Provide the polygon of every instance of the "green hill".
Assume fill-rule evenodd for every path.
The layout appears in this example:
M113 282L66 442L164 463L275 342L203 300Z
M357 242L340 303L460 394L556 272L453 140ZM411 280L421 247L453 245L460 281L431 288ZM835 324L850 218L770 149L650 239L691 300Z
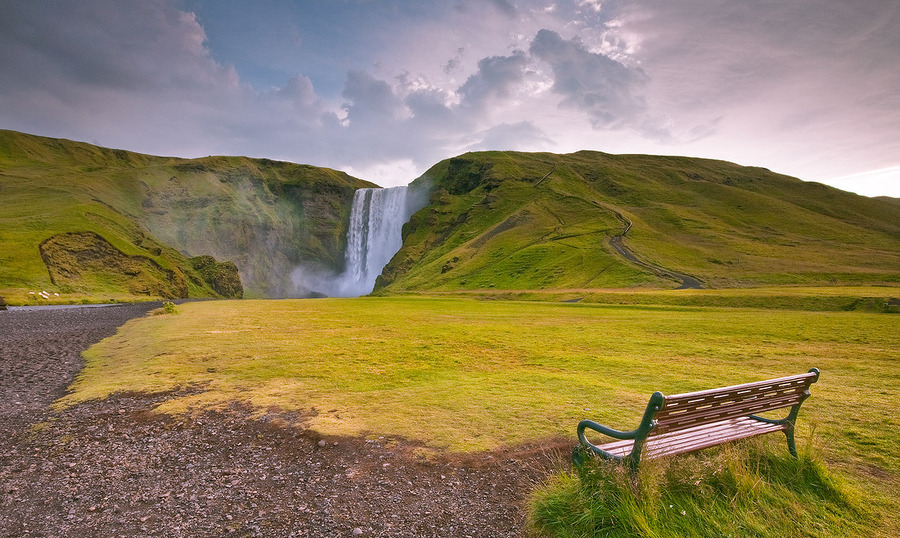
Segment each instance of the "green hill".
M17 304L35 298L34 292L60 293L62 300L149 297L186 297L286 296L304 294L290 279L291 270L301 264L320 271L341 271L350 203L355 189L373 185L331 169L242 157L211 157L196 159L156 157L69 141L0 130L0 295Z
M705 287L734 287L768 285L878 284L900 282L900 209L895 200L868 198L755 168L707 159L609 154L584 151L571 154L496 152L470 153L440 162L411 185L431 191L431 204L415 214L404 230L404 246L387 267L377 285L382 291L503 289L514 290L628 287L673 287L692 283Z
M701 287L718 288L793 285L878 285L900 283L900 204L896 198L868 198L755 168L707 159L608 154L584 151L572 154L497 152L469 153L438 163L410 186L430 194L430 203L404 227L404 244L375 284L379 292ZM310 292L291 278L297 267L305 274L326 275L342 272L352 192L372 184L331 169L245 157L170 158L152 156L0 130L0 295L13 304L37 300L39 291L51 293L51 301L130 299L142 297L298 297Z

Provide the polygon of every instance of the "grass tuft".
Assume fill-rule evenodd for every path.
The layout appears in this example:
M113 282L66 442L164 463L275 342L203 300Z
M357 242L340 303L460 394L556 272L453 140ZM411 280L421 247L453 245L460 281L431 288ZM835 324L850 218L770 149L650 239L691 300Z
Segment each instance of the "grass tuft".
M771 439L759 439L725 446L698 454L645 462L634 478L621 464L597 460L590 461L581 470L558 473L534 492L530 509L530 523L534 532L542 536L572 538L576 537L753 536L762 537L863 535L876 517L863 504L859 490L826 468L822 460L807 453L796 459Z

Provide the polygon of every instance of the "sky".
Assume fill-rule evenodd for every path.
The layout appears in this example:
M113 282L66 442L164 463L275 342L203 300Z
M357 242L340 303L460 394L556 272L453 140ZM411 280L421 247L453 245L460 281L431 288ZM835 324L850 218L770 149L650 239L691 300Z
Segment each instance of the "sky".
M755 166L869 196L900 196L900 2L893 0L609 0L269 0L0 0L0 128L166 156L244 155L331 167L384 186L405 185L442 159L477 150L574 152L579 150L706 157Z

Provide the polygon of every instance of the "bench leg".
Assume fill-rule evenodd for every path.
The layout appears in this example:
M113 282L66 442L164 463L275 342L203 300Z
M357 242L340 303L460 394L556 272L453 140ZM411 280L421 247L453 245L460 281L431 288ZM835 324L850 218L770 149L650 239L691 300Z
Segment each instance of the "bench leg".
M588 456L587 452L581 444L577 444L573 449L571 458L574 466L579 469L583 466Z
M640 457L639 455L635 457L633 454L625 459L628 462L630 473L633 478L637 476L639 467Z
M799 458L796 450L793 424L791 422L791 427L785 430L784 431L787 438L788 449L790 453L794 458Z
M785 420L786 428L784 431L787 439L788 447L790 453L794 458L798 458L795 442L795 425L799 410L800 404L793 406L788 416Z

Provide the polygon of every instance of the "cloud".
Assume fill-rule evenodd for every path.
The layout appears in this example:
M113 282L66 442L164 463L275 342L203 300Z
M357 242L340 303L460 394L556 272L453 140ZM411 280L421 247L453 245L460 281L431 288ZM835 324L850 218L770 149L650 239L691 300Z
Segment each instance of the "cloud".
M422 88L410 92L403 101L411 116L408 121L423 135L438 136L458 131L463 128L462 121L457 112L451 106L456 97L452 93L438 88Z
M517 26L525 14L508 1L498 0L489 5L465 4L467 18L479 14L479 41L452 48L452 61L442 65L435 57L434 72L442 76L468 74L461 83L447 78L432 83L426 73L347 70L341 93L334 99L322 98L310 77L298 72L276 87L257 89L243 81L233 66L218 62L208 47L205 30L194 14L182 10L176 1L148 0L125 9L115 0L93 0L63 5L37 0L13 5L0 22L0 69L9 76L0 77L0 121L3 127L82 140L149 153L172 155L240 154L268 157L375 173L379 177L389 177L389 165L406 174L416 165L421 171L441 159L468 148L543 149L554 145L547 130L531 117L535 106L545 110L551 85L565 105L584 112L598 129L638 121L633 93L639 82L631 70L603 56L586 51L576 40L566 41L551 31L505 34L504 38L532 49L528 52L515 48L504 54L475 55L493 42L484 35L486 21L506 20ZM538 61L551 66L552 75L539 72ZM581 73L576 77L566 64L578 63ZM622 86L613 92L613 75ZM607 89L596 87L600 80L607 80Z
M595 12L601 12L604 4L599 0L578 0L577 4L580 8L584 8L589 9Z
M467 149L558 150L598 149L611 152L674 153L727 159L813 179L843 176L866 170L895 167L900 149L900 32L900 6L890 0L873 0L862 7L819 0L768 3L766 9L726 0L551 1L543 0L462 0L434 6L402 0L385 10L381 3L328 2L318 10L290 2L248 13L248 24L233 23L246 8L205 0L192 0L198 15L185 11L183 0L87 0L75 2L5 1L0 22L0 127L85 141L148 153L191 157L212 154L236 154L308 163L390 178L413 173Z
M630 68L602 54L589 52L578 39L564 40L555 32L543 29L537 33L528 51L535 57L550 65L553 75L553 91L563 96L562 105L582 110L588 114L595 129L614 129L630 126L639 127L647 108L642 92L648 80L647 75L639 69Z
M347 111L347 118L350 125L378 123L382 125L396 121L402 109L402 103L395 95L392 88L387 82L377 79L364 71L349 71L343 95L349 102L344 104L343 108Z
M708 156L763 166L806 179L820 181L864 171L897 166L900 153L900 56L895 51L900 50L900 4L891 0L875 0L861 4L813 0L766 3L764 10L754 3L721 0L647 0L637 4L619 5L614 15L624 21L622 31L632 36L643 69L652 76L645 93L650 112L664 110L684 132L684 154Z
M166 148L171 153L185 153L197 148L196 130L198 125L212 123L222 126L221 113L246 99L247 92L233 68L216 63L203 46L204 32L194 17L162 1L135 2L124 10L116 0L64 3L37 1L8 3L0 20L0 87L0 121L6 127L111 144L138 149ZM166 140L165 144L146 142Z
M481 59L478 63L478 69L476 73L470 76L464 84L460 87L458 92L462 97L463 106L480 111L497 99L509 99L516 87L524 81L524 71L528 61L523 51L516 51L510 56L494 56Z
M334 100L321 97L311 77L298 72L276 87L257 89L243 81L233 66L215 61L204 29L194 14L183 11L177 1L146 0L124 9L116 0L97 0L61 5L43 0L13 4L0 21L0 121L3 127L78 139L149 153L188 156L212 154L248 154L357 170L371 170L384 177L387 163L402 163L405 172L412 162L422 169L465 148L485 147L517 149L544 148L553 144L547 130L531 117L538 96L544 109L551 84L565 105L584 112L599 129L635 121L639 104L633 94L640 81L630 69L549 32L502 34L502 41L531 45L531 52L511 48L507 53L478 55L498 40L485 34L487 22L505 20L517 28L527 13L506 0L496 0L485 7L473 1L464 5L466 18L478 15L478 40L453 46L450 63L433 62L437 76L468 74L460 83L448 78L432 83L427 74L402 71L396 74L348 68L341 93ZM552 77L538 72L537 61L552 66ZM567 66L577 64L581 71L576 77ZM614 90L612 77L624 86Z
M154 0L131 3L126 10L115 0L97 0L61 5L55 2L36 0L32 2L6 3L0 25L0 41L6 51L2 62L12 64L16 74L28 73L22 66L29 65L34 79L21 82L32 82L42 77L41 81L95 88L148 92L159 90L209 88L235 82L234 72L213 62L204 47L205 33L192 14L173 8L170 3ZM15 85L16 80L5 77L7 84Z
M448 60L444 66L443 70L445 74L449 74L455 71L460 67L465 51L465 47L461 47L457 49L456 53L453 57Z
M554 143L544 132L529 121L523 121L512 124L506 123L498 124L478 134L479 141L466 147L466 151L498 150L505 150L514 147L521 151L533 151L544 150Z
M507 17L510 18L515 18L518 14L518 10L512 3L507 0L491 0L491 4Z
M317 95L310 79L301 75L296 75L289 80L285 86L275 90L275 96L280 99L290 104L301 113L321 110L323 102Z

